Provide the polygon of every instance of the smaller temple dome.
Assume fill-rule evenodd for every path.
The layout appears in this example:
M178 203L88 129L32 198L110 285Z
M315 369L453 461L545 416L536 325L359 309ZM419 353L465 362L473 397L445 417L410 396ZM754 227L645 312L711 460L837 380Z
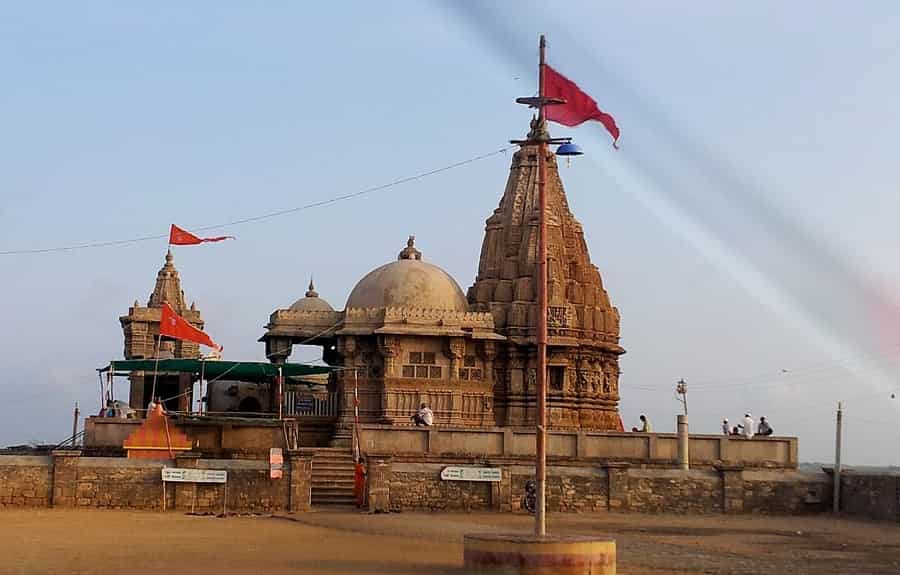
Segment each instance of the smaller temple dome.
M353 289L346 304L346 308L382 308L386 307L432 309L454 311L468 311L468 303L459 285L446 271L434 265L422 261L422 253L414 247L414 237L410 236L406 247L399 253L398 260L375 269L361 279Z
M326 301L320 298L318 292L315 291L314 285L311 278L308 289L303 298L299 299L290 306L290 311L334 311L333 307Z

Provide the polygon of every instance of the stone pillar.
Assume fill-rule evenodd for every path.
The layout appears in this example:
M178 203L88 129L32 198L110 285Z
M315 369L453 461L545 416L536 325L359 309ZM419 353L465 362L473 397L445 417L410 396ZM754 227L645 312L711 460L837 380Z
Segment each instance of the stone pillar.
M501 467L501 481L491 483L491 508L493 511L506 512L512 511L512 477L511 470L505 467Z
M367 465L367 493L368 511L371 513L386 513L390 511L390 485L392 477L392 459L388 456L369 455Z
M682 470L689 470L689 440L688 415L677 415L677 422L678 450L677 448L679 468Z
M55 450L51 452L52 458L52 476L51 507L72 508L77 505L77 469L81 450Z
M743 512L744 504L743 466L736 466L721 465L716 467L720 472L722 478L723 494L723 500L722 507L724 513L734 514Z
M608 463L606 466L608 477L608 510L613 511L623 511L627 510L629 506L628 487L628 463Z
M145 399L144 386L145 388L145 377L142 375L136 375L133 371L129 378L130 382L129 405L132 409L138 410L142 410L141 413L146 409L149 402Z
M305 512L309 511L311 507L311 481L313 458L313 451L302 450L289 452L290 474L290 485L288 509L289 513Z

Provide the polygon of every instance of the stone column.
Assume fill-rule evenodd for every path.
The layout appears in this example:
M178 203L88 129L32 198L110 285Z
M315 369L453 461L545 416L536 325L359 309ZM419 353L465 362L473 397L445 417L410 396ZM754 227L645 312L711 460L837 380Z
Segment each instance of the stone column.
M77 505L77 473L79 458L82 452L78 450L55 450L51 452L52 458L52 478L51 507L72 508Z
M367 468L367 493L368 511L371 513L385 513L390 511L390 485L392 477L392 459L388 456L369 455L368 459Z
M290 486L288 508L289 513L305 512L309 511L311 507L311 481L313 458L313 451L301 450L299 451L293 451L289 453L290 473Z
M722 504L723 512L730 514L742 513L744 508L743 466L718 465L717 468L722 476L723 496L723 500Z
M628 463L608 463L606 466L608 477L608 510L613 511L624 511L629 508L628 485Z
M677 432L678 442L677 451L679 467L682 470L689 470L689 440L688 415L677 415Z
M501 467L501 481L491 483L491 508L493 511L506 512L512 511L512 479L511 470L507 467Z
M145 398L144 390L145 384L145 377L142 375L137 375L133 371L129 377L130 384L129 405L132 409L139 410L146 410L148 402Z

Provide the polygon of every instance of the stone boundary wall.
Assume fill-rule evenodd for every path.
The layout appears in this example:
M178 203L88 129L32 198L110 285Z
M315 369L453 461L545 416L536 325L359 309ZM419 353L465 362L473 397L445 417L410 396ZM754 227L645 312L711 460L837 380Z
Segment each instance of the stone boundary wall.
M0 507L32 507L99 508L153 510L172 509L198 512L221 513L225 504L226 486L219 484L167 483L164 490L160 472L163 467L221 469L228 471L227 494L227 512L250 513L290 512L306 511L310 508L312 452L291 452L285 458L285 467L282 479L269 479L269 462L261 460L202 459L188 455L170 460L147 460L105 457L83 457L80 451L58 450L46 457L0 455Z
M841 512L851 515L890 521L900 522L900 475L875 474L866 474L850 471L841 471Z
M9 507L49 507L52 491L51 458L47 456L2 456L0 460L0 508Z
M487 429L436 427L399 429L390 426L374 425L361 425L359 430L361 447L364 452L395 455L424 454L438 456L533 457L535 442L534 429L491 428ZM579 461L624 461L642 465L677 466L677 434L649 433L592 432L551 430L548 434L548 457L552 459ZM689 435L691 466L711 468L721 465L738 465L747 468L796 469L798 464L798 442L796 437L756 437L749 439L734 436L704 435Z
M687 470L637 467L624 462L593 466L581 464L548 465L548 508L553 512L618 511L692 513L805 513L830 510L831 480L825 473L810 474L789 470L763 470L729 466ZM476 510L521 511L525 482L533 477L533 463L523 459L483 460L369 455L369 467L378 469L377 475L369 474L368 491L378 490L379 497L369 499L369 511L438 510ZM448 465L497 467L501 469L501 482L445 481L440 478L441 470Z

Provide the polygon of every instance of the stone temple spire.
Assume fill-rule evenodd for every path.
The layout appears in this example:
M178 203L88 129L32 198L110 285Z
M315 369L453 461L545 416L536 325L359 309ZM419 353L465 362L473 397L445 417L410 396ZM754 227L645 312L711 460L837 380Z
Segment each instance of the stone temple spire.
M170 249L165 256L165 263L162 268L158 271L155 287L148 300L147 307L157 308L162 306L162 302L167 302L177 313L181 314L188 309L185 302L184 292L181 288L181 284L179 274L173 263L173 257Z
M547 222L548 270L549 391L550 424L558 428L613 429L618 427L618 356L625 352L619 345L619 312L611 303L596 266L591 262L581 225L570 211L554 154L548 151L546 189L548 205ZM539 146L525 143L514 155L506 188L497 209L487 220L477 277L468 291L468 299L473 311L491 311L498 331L510 340L501 360L506 360L503 389L498 389L497 411L500 425L523 425L533 421L533 381L536 361L537 299L537 257L539 222L537 187Z

